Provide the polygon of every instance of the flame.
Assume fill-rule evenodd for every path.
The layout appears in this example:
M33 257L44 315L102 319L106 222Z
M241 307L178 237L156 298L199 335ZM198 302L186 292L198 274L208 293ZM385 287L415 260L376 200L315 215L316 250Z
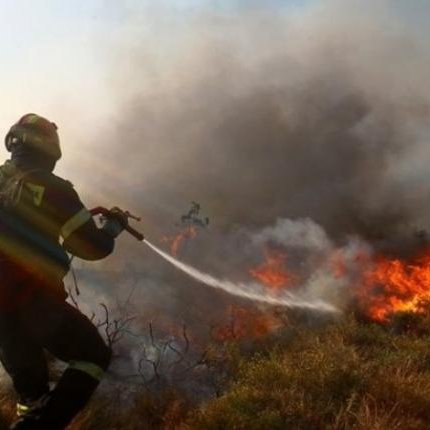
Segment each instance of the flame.
M348 270L347 263L343 254L340 250L335 250L329 258L329 267L332 274L335 279L339 279L343 278L348 275Z
M280 289L292 286L295 282L296 278L286 267L286 260L287 256L285 253L267 248L264 253L265 255L265 262L255 268L249 270L249 274L264 285L273 290L280 290Z
M360 308L373 320L384 323L389 321L390 317L397 312L408 311L416 313L422 312L421 304L430 299L430 250L412 261L404 261L399 259L382 256L377 256L373 261L370 267L363 272L360 287L358 291L357 297Z
M423 303L430 303L430 249L413 259L405 260L384 255L375 255L359 250L356 254L348 255L341 249L337 249L326 257L326 266L334 279L344 279L353 291L356 305L364 315L379 323L389 323L394 313L407 311L417 313L426 312ZM214 330L215 339L220 340L250 338L261 338L279 327L280 320L266 311L236 306L229 306L228 311L228 323ZM248 270L249 274L260 283L271 290L272 294L298 285L301 278L287 267L287 253L276 249L266 248L264 252L264 262ZM171 255L176 256L186 240L195 238L199 232L195 226L189 226L175 236L165 237L161 241L169 243Z
M335 251L327 257L328 267L334 279L344 279L354 288L356 303L361 312L376 322L388 323L395 313L404 312L423 313L426 309L422 304L430 302L430 248L412 260L404 260L383 255L373 255L358 251L354 256L346 256L342 250ZM271 249L265 249L265 262L249 271L251 275L261 283L271 289L277 291L297 285L298 276L286 269L287 255L283 252ZM271 325L270 318L267 327ZM235 316L241 316L236 312Z
M228 307L227 316L228 323L217 327L213 330L213 336L215 340L222 342L231 340L252 339L258 339L263 337L281 327L282 323L279 318L266 312L251 308L247 308L236 305L232 305Z
M185 241L196 237L198 233L196 227L192 226L188 226L187 228L183 230L178 234L174 236L168 237L163 237L162 240L163 243L168 243L170 246L170 252L173 256L177 256L180 249Z
M235 305L230 305L227 310L226 323L214 329L213 332L214 339L221 342L231 340L256 339L262 338L281 327L284 323L277 317L267 310L259 309ZM276 291L289 287L295 282L296 278L286 267L287 259L287 255L283 252L276 250L266 248L264 252L265 261L256 267L248 270L251 276L269 289Z

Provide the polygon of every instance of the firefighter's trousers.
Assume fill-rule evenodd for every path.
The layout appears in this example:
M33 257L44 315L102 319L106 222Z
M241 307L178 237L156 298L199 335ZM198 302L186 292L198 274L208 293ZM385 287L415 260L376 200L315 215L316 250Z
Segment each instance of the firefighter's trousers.
M19 396L19 403L24 406L36 400L45 397L43 405L34 414L33 419L40 422L41 428L58 429L64 428L86 403L109 365L110 351L91 321L76 309L63 300L47 295L39 294L10 309L0 309L0 359L5 369L12 379L14 387ZM69 368L65 372L54 390L49 393L47 364L44 350L49 351L52 355L69 364ZM21 428L40 428L36 425L37 426Z

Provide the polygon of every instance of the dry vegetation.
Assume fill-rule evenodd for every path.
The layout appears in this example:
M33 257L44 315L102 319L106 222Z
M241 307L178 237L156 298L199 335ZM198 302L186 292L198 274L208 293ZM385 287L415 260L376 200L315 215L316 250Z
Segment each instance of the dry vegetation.
M379 429L428 429L430 420L430 351L429 338L411 333L396 334L374 325L362 325L351 319L340 324L314 331L303 331L287 346L279 345L266 353L257 355L251 360L241 362L237 377L223 396L192 412L182 429L245 429L249 430L278 429L358 429L362 430Z
M396 317L388 328L369 323L359 322L352 316L340 322L325 325L316 329L297 324L276 335L244 348L237 344L213 345L207 352L205 365L214 372L222 373L219 395L205 403L199 405L187 400L183 393L168 388L154 391L142 385L125 405L118 400L121 396L120 388L104 394L98 393L85 411L72 426L73 430L83 429L94 430L122 429L235 430L299 429L414 430L428 429L430 421L430 318L402 313ZM5 429L13 414L13 397L9 388L4 386L0 394L0 430Z

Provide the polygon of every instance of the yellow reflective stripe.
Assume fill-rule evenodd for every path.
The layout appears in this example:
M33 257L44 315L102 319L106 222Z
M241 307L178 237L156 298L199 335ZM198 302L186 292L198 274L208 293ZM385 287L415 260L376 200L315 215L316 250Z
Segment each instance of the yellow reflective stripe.
M69 364L69 369L73 369L78 370L87 374L93 378L99 381L103 379L105 372L102 368L95 364L90 362L80 361L70 361Z
M45 191L45 187L43 186L27 182L25 185L30 191L32 195L33 201L33 202L36 206L40 206L42 202L44 193Z
M21 416L27 413L30 409L30 407L26 405L19 403L17 403L16 406L16 412L18 416Z
M77 213L66 222L62 227L60 233L64 240L71 235L75 231L89 220L91 219L91 215L89 211L85 208Z

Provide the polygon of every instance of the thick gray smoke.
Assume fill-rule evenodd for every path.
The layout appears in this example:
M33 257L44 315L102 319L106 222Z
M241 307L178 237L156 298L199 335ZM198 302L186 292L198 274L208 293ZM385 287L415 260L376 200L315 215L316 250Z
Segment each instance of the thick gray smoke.
M120 160L131 183L134 203L151 223L160 225L160 218L173 219L193 199L200 201L218 225L228 229L240 226L259 228L275 222L278 217L308 217L323 226L331 237L339 239L352 234L373 241L383 240L410 228L425 226L428 213L426 172L429 155L426 143L429 115L429 95L424 74L430 59L428 49L420 38L421 34L400 13L405 12L391 2L326 1L300 12L243 10L221 14L210 13L177 18L167 15L145 15L149 10L136 8L126 21L112 62L118 107L118 115L100 143L114 154L112 160ZM153 34L148 37L148 27L152 19Z
M430 6L422 2L407 3L384 1L322 0L304 9L240 7L235 10L178 15L168 10L140 7L138 2L127 2L127 7L106 3L118 20L118 29L111 37L105 53L113 102L118 108L106 126L93 136L100 165L106 166L100 174L92 172L92 183L114 202L142 214L148 239L155 240L175 232L175 224L193 199L201 203L212 226L183 248L181 258L224 278L229 275L239 281L248 275L247 269L261 261L263 246L273 242L289 250L289 263L301 272L308 271L304 288L316 295L315 299L331 298L346 285L328 274L324 256L339 249L347 257L359 249L381 248L394 252L405 251L423 239L414 235L417 229L428 228L430 186L427 177L430 154L427 143L430 121L430 95L426 73L430 65L430 51L426 43L428 31L420 26L416 16L430 13ZM121 245L126 257L117 264L128 277L125 284L118 278L116 294L126 297L132 286L130 266L141 286L132 292L135 309L156 315L166 312L193 321L206 321L230 299L198 289L182 288L188 281L151 254L123 241ZM114 172L109 182L105 174Z

